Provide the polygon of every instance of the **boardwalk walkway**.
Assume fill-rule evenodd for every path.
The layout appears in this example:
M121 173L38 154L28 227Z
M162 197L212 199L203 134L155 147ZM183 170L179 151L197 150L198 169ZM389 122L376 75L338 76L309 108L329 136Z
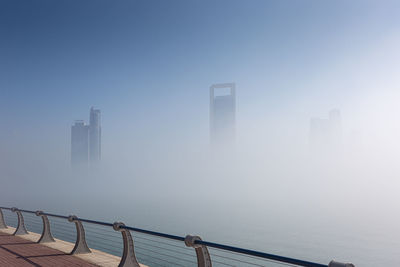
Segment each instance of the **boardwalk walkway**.
M22 266L26 267L37 266L35 267L44 266L42 267L51 266L89 266L87 267L98 266L87 262L79 258L48 247L20 237L0 232L0 266Z

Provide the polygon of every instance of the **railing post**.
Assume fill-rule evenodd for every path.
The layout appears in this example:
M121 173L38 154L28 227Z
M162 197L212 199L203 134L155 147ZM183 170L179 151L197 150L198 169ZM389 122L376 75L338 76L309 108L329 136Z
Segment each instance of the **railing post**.
M18 225L16 231L12 234L15 235L23 235L28 234L28 233L25 226L24 221L23 215L22 215L21 211L14 207L10 210L13 212L16 212L18 217Z
M50 224L48 218L44 213L43 211L37 211L35 212L36 216L41 216L43 224L43 227L42 234L38 242L39 243L55 242L55 241L51 233L50 226Z
M7 225L6 225L2 211L1 207L0 209L0 229L6 229L7 227Z
M187 247L191 247L195 248L196 253L197 257L198 267L212 267L212 264L210 255L207 247L202 245L195 244L195 241L200 240L202 239L198 236L187 235L184 242Z
M75 246L71 252L71 254L76 254L91 253L91 252L86 242L85 233L81 220L80 222L77 217L78 216L72 215L68 217L68 221L70 222L74 222L76 227L76 232L77 234Z
M120 262L119 267L140 267L140 266L136 258L134 250L134 245L132 236L129 230L121 228L121 226L125 226L125 224L121 222L115 222L113 225L113 230L121 232L123 239L123 254Z
M332 260L329 264L328 267L354 267L356 266L351 263L343 263Z

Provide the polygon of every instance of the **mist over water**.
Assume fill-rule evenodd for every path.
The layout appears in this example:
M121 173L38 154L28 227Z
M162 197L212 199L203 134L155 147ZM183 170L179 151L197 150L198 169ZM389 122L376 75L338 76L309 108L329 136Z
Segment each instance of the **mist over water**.
M56 7L43 2L31 8L50 11L41 19L32 16L12 27L0 26L8 38L3 43L0 79L0 206L12 206L111 222L120 221L132 226L179 235L196 234L207 240L326 264L333 259L351 262L358 266L399 266L400 233L399 229L400 151L400 79L398 75L400 68L398 4L386 0L383 5L339 2L331 6L311 1L291 5L254 1L253 5L238 1L202 5L174 4L175 10L163 11L164 5L158 2L154 11L150 5L122 3L110 9L102 1L94 11L91 5L73 3L81 12ZM210 142L210 85L233 82L236 86L235 142L219 146ZM74 120L89 120L89 109L92 105L101 110L101 161L85 169L71 168L71 130ZM329 116L332 109L340 113L340 132L332 143ZM18 6L1 4L17 17L22 17ZM67 27L72 13L83 28ZM312 143L313 117L319 141ZM233 15L221 20L221 10ZM17 36L29 36L31 29L39 38ZM88 13L100 25L86 19ZM11 18L0 14L1 19L9 22ZM64 50L67 56L59 55L58 50ZM55 39L49 37L53 31L57 32ZM72 40L67 47L64 40ZM27 41L31 50L23 46ZM9 32L20 32L16 37Z
M389 133L397 118L387 113L385 118L392 123L386 124L370 120L369 125L381 124L380 132L362 132L362 137L355 137L349 134L348 112L342 114L344 127L341 144L333 148L325 147L317 151L311 150L308 137L309 119L304 118L302 128L291 118L278 124L273 118L264 122L240 119L237 123L248 127L238 127L235 147L224 152L209 146L206 133L195 135L189 134L180 138L161 141L154 136L130 142L126 139L109 141L104 133L103 157L101 164L84 171L72 169L67 156L63 159L52 158L51 146L42 141L40 149L24 153L26 147L12 146L22 153L11 154L2 160L3 181L2 192L2 204L30 209L42 209L61 214L77 214L83 217L109 221L121 220L130 225L182 235L193 233L201 235L204 239L317 261L326 262L333 258L349 260L361 266L373 266L385 262L392 267L398 263L395 256L400 236L397 227L400 218L394 211L398 208L399 168L397 163L399 143L394 133ZM106 130L108 124L105 118L101 127ZM325 111L320 117L327 117Z

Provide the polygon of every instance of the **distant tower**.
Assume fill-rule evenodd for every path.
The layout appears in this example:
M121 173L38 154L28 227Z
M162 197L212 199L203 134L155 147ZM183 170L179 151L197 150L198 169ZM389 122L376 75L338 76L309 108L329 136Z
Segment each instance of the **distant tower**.
M212 145L219 145L223 144L228 145L233 145L235 140L236 116L236 92L234 83L225 83L223 84L215 84L210 87L210 141ZM229 94L223 94L225 95L216 94L216 89L229 89Z
M82 120L77 120L71 128L71 164L75 166L77 165L81 165L83 166L88 164L89 154L89 126L85 124Z
M90 114L89 135L89 157L91 162L96 162L100 161L101 157L101 113L99 109L94 109L93 106L90 110Z
M339 109L334 109L329 112L329 119L312 118L310 124L310 145L312 149L320 150L321 149L329 149L331 150L336 147L337 149L341 142L342 132L341 117Z
M334 109L329 112L330 132L330 134L331 144L336 145L340 145L342 140L342 127L340 110L336 109Z

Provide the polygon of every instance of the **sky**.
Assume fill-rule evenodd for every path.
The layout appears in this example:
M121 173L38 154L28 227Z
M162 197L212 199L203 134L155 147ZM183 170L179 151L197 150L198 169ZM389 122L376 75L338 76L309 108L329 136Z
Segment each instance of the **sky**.
M187 207L183 200L191 197L194 189L208 193L210 205L218 203L210 212L217 215L233 201L248 218L258 214L262 225L266 215L244 206L254 201L261 203L282 203L282 209L273 213L280 214L295 207L312 214L316 211L335 214L334 222L350 218L354 209L362 207L364 212L352 220L364 220L370 213L390 218L400 186L396 178L400 173L396 160L400 146L399 102L400 96L400 36L399 1L311 1L221 0L217 1L173 0L169 1L39 0L0 0L0 174L6 185L0 187L2 203L13 203L69 210L69 202L48 204L45 200L54 195L67 200L70 192L80 185L76 195L103 193L97 200L112 207L130 190L148 202L149 209L160 214L156 216L138 204L134 207L145 216L169 219L173 229L174 219L167 216L170 207L176 205L183 218ZM214 83L236 82L237 102L237 162L221 159L216 165L210 164L209 145L209 87ZM72 175L70 171L70 127L76 119L88 120L91 105L102 110L102 171L92 176L98 183ZM311 117L327 118L330 109L339 109L342 115L344 152L334 159L307 161L309 126ZM119 177L129 186L123 188L117 186ZM247 199L243 204L236 198L239 193ZM36 193L47 187L54 188L43 194ZM110 196L110 203L101 198L104 194ZM222 190L227 197L220 200ZM338 204L336 194L342 197ZM145 224L145 219L136 222Z
M396 38L399 24L397 17L398 4L394 1L379 4L374 1L337 1L333 2L315 1L180 1L120 1L116 3L109 1L1 1L1 103L3 115L12 112L12 116L6 116L5 122L29 125L64 123L87 116L88 106L94 105L104 110L104 116L123 120L130 126L126 117L122 115L129 108L128 115L145 109L152 111L151 115L158 116L160 110L198 118L200 113L207 113L208 88L212 83L233 81L238 84L238 104L243 107L243 113L251 107L268 106L273 110L291 104L290 99L307 96L324 106L356 95L358 89L347 83L349 69L366 68L362 61L373 56L390 37ZM316 103L314 108L318 113L324 111ZM135 120L146 119L139 115Z

